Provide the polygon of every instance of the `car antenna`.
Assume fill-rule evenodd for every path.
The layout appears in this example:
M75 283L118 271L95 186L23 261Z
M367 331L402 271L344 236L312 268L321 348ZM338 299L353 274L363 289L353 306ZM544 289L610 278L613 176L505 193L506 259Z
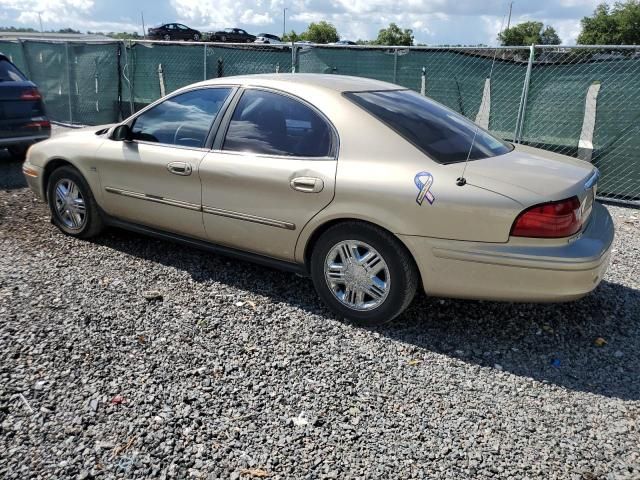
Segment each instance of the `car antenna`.
M461 176L456 179L456 185L462 187L467 183L465 176L466 171L468 163L470 159L471 154L475 145L475 141L480 128L478 124L476 124L473 137L472 142L470 147L466 158ZM495 64L498 51L498 45L496 45L491 65L490 72L488 78L490 86L491 84L491 80ZM486 110L488 103L484 101L484 96L485 94L483 89L483 98L481 102L481 106ZM498 36L499 38L503 31L505 16L503 17Z

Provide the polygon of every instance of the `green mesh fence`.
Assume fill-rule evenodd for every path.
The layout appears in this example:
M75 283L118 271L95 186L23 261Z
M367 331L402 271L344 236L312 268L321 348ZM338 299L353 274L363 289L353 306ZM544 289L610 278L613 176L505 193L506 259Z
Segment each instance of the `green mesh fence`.
M18 41L0 41L0 52L5 54L38 85L44 97L50 117L59 122L90 125L117 122L166 94L186 85L206 79L245 74L285 72L302 72L361 76L395 83L427 95L486 127L502 138L589 160L599 167L603 175L599 185L600 193L611 198L640 203L640 48L588 47L580 48L536 47L530 60L530 48L428 48L351 47L230 44L184 42L62 42L25 39ZM597 97L591 106L586 107L588 95Z

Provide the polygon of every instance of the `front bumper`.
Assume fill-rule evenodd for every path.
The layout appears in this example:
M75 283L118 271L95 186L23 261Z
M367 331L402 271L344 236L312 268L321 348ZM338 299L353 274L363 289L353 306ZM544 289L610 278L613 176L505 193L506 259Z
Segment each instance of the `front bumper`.
M42 168L34 165L25 160L23 164L22 169L23 173L29 187L36 195L40 200L44 200L45 196L43 190L43 184L42 179L44 172Z
M426 293L435 296L476 299L533 302L557 302L575 300L588 294L601 282L608 267L614 234L613 222L606 208L596 202L586 228L580 233L568 239L551 240L512 238L507 243L475 243L410 236L400 236L413 255L420 271Z

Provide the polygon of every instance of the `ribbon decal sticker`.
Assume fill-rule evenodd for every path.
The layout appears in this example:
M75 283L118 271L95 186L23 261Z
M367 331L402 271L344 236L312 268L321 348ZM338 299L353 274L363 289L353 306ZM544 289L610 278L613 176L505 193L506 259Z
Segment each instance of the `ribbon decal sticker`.
M433 184L434 180L433 176L428 172L423 171L415 175L414 180L416 186L419 192L416 201L418 205L422 205L423 201L426 199L430 204L434 204L435 198L433 194L432 194L430 190Z

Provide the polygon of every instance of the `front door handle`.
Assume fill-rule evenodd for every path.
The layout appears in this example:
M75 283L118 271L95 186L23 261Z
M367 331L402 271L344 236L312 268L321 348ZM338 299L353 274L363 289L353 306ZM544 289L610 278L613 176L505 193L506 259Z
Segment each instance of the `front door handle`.
M296 177L291 180L290 183L291 188L297 191L308 193L318 193L322 191L324 187L324 183L322 179L313 177Z
M183 176L187 176L191 175L192 171L191 165L185 162L172 162L167 165L168 171L174 174Z

